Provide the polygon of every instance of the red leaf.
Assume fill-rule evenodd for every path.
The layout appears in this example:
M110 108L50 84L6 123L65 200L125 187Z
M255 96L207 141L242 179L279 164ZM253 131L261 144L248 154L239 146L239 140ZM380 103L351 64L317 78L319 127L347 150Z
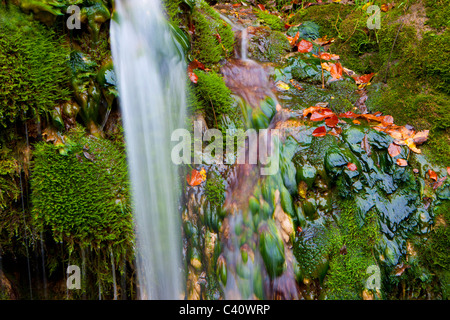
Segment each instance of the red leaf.
M317 128L312 132L312 135L315 137L321 137L326 135L326 130L325 126L322 126Z
M325 123L328 127L332 128L336 126L339 121L338 117L334 114L333 115L325 120Z
M430 178L431 179L435 181L437 181L437 173L430 169L428 170L428 174Z
M450 177L450 167L447 167L447 173Z
M198 68L198 69L205 70L205 66L202 63L195 59L196 60L191 61L188 66L188 74L189 78L193 83L197 83L198 77L193 71L194 70Z
M303 39L299 42L298 47L298 52L305 53L310 52L312 49L313 48L313 44L310 42L306 40Z
M204 181L202 176L200 172L194 169L194 171L193 169L190 176L189 173L186 177L187 183L192 186L196 186L200 184Z
M321 52L319 57L321 58L319 59L327 60L331 60L331 56L330 54L325 52Z
M407 161L404 159L397 159L396 161L397 165L401 166L403 167L408 165Z
M264 5L260 4L257 5L260 10L265 11L266 10Z
M236 3L231 6L235 7L239 7L242 5L240 3Z
M394 157L400 154L401 152L401 147L393 143L391 143L388 148L388 152L391 157Z
M357 166L353 163L349 163L348 162L347 167L350 171L355 171L357 170Z

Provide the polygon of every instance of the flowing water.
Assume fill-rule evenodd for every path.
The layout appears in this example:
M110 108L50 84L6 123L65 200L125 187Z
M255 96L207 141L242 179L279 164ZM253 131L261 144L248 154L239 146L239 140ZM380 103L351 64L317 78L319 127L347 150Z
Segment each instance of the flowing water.
M159 0L137 0L133 1L115 0L115 11L111 24L111 45L115 69L118 76L118 85L124 125L136 227L138 256L137 260L140 297L144 299L179 299L182 293L181 244L180 225L177 207L179 196L179 189L177 185L176 168L172 163L170 137L173 130L182 127L185 113L186 64L179 56L161 7Z

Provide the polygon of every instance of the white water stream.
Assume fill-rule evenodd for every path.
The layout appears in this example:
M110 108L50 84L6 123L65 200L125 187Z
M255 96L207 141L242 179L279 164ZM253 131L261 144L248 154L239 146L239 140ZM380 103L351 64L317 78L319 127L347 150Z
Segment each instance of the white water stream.
M176 168L171 159L171 134L174 129L182 127L185 115L185 104L186 68L185 62L179 56L160 4L159 0L115 0L115 11L111 24L111 45L114 64L117 75L119 92L124 125L137 236L137 262L140 299L179 299L182 294L181 243L180 218L178 210L179 189L176 174Z

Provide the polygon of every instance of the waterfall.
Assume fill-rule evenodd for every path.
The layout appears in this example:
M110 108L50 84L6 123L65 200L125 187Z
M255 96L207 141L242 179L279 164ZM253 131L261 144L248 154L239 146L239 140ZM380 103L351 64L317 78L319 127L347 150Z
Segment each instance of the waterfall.
M137 263L140 299L179 299L182 294L181 237L178 209L179 191L176 168L171 160L171 142L170 137L173 130L183 126L185 114L186 65L179 55L162 10L159 0L115 0L115 10L111 24L111 43L114 65L117 76L126 142L137 238Z

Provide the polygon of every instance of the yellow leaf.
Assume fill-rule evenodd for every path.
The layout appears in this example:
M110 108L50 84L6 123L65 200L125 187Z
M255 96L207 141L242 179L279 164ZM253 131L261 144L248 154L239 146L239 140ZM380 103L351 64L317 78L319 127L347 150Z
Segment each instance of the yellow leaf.
M280 80L281 81L279 81L275 84L277 89L280 91L288 91L290 89L289 85Z
M366 10L370 5L372 5L372 2L367 2L362 8L363 11L367 11Z

